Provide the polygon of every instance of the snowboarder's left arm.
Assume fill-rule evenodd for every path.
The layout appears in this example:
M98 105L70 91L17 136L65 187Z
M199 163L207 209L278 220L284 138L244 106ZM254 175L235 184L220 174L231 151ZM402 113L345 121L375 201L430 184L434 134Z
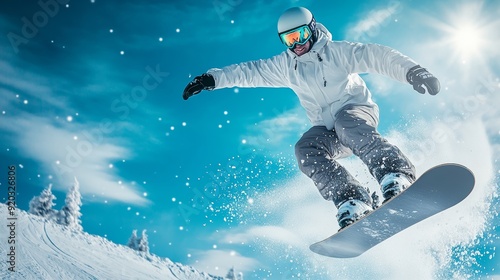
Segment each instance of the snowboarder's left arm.
M343 62L350 73L378 73L392 78L402 82L410 83L417 92L421 93L425 93L424 85L430 94L434 95L438 93L440 89L439 81L429 72L416 63L415 61L396 50L389 47L376 44L367 44L344 42L340 42L342 51L345 53L339 57L343 58Z

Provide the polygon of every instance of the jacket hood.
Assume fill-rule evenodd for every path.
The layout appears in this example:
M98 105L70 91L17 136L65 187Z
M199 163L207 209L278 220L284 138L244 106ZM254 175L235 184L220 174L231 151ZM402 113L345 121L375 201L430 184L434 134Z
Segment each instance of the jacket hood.
M332 40L332 35L329 31L324 25L320 23L316 23L317 33L317 40L314 44L312 48L308 53L314 51L319 51L319 49L323 48L327 42ZM287 48L287 52L291 57L296 58L301 58L291 50ZM307 53L303 55L301 56L303 56L307 54Z

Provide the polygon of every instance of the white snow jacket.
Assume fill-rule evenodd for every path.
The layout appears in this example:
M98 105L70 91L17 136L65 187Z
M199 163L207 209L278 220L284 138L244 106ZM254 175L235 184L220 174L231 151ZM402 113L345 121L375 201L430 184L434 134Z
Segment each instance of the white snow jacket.
M332 41L331 33L322 24L318 23L318 38L309 52L298 57L293 51L287 50L269 59L245 62L224 67L220 69L214 68L207 71L215 78L215 89L234 87L287 87L292 89L300 100L301 105L305 108L308 118L313 126L326 126L329 130L333 129L337 111L349 104L365 105L375 107L376 105L371 98L371 94L363 80L357 73L379 73L407 84L406 75L410 68L417 65L415 61L395 50L388 47L375 44L369 44L353 43L345 41ZM378 122L378 116L374 116Z

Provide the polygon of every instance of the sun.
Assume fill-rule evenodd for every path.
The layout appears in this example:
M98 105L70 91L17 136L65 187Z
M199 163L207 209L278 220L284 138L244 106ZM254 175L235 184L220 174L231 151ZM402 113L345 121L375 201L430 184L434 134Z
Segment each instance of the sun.
M466 54L474 52L479 50L481 46L480 41L481 41L481 37L474 27L470 25L462 26L457 29L453 35L453 40L457 49L462 53Z
M460 58L464 61L468 60L475 57L479 56L483 50L485 46L485 41L483 32L483 28L480 26L476 26L472 23L462 23L452 29L452 31L449 35L451 38L450 42L454 50Z
M486 8L481 1L469 3L445 11L441 19L435 18L431 20L435 29L441 32L440 37L442 39L437 42L439 48L445 50L449 62L454 64L458 62L465 65L474 66L484 66L497 51L498 39L492 34L497 34L500 24L500 20L492 15Z

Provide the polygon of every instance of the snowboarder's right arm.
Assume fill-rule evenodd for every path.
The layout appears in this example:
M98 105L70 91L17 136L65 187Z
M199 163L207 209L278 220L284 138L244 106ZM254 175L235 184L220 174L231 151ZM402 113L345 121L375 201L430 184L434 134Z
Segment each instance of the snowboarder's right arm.
M224 67L220 69L215 68L208 70L208 72L200 76L195 77L186 87L182 97L186 100L193 95L197 94L203 90L210 90L222 88L239 87L287 87L288 79L285 78L283 72L286 67L286 52L268 59L252 61L235 64Z

